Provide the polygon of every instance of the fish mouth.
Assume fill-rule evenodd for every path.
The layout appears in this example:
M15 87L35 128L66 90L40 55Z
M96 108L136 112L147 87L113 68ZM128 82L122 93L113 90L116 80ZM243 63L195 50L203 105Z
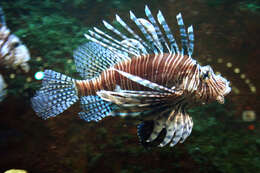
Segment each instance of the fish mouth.
M220 104L224 104L225 101L224 96L220 95L218 97L217 95L216 101Z
M223 77L219 75L215 76L225 84L225 86L222 92L221 93L222 96L225 96L231 92L230 82L226 79Z
M223 94L223 96L225 96L231 92L231 87L229 86L229 82L227 82L226 85L225 90Z
M226 86L224 91L222 95L217 96L216 101L221 104L224 104L225 101L224 96L225 96L231 92L231 87L229 86L229 82L226 82Z

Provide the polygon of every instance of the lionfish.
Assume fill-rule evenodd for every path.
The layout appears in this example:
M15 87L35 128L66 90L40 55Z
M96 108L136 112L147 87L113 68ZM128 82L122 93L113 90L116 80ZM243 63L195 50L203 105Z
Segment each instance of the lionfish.
M30 59L30 55L28 50L26 46L22 44L20 40L16 35L12 34L11 33L11 32L7 27L5 20L4 14L2 9L0 6L0 66L7 68L11 67L15 69L19 66L20 68L26 72L28 72L30 68L28 64L27 63Z
M183 143L190 134L194 123L186 110L192 106L217 101L222 104L224 103L224 98L231 90L229 83L226 79L219 75L215 74L210 66L200 66L192 57L194 46L194 41L193 26L188 27L188 31L186 31L182 17L180 13L176 16L178 25L180 29L181 43L181 49L179 48L175 39L161 11L157 12L157 20L153 16L147 5L144 11L148 19L138 18L130 10L130 18L139 30L141 34L139 35L116 14L116 20L121 28L119 29L105 21L103 21L105 28L112 34L109 34L95 27L91 30L85 36L89 41L74 51L74 58L77 70L84 80L77 80L57 72L50 70L45 70L45 75L42 83L42 87L31 100L33 109L35 110L36 114L44 119L55 116L61 113L79 100L81 104L82 111L78 113L79 117L87 121L98 121L107 116L135 117L143 122L138 125L137 133L142 143L149 143L155 141L164 129L166 133L159 145L161 147L169 144L173 146L179 142ZM146 131L150 125L150 132Z
M11 32L7 27L5 19L4 13L1 6L0 7L0 69L3 68L8 68L13 67L11 68L16 69L19 65L24 72L28 72L30 68L28 64L27 63L30 59L29 51L28 50L26 46L22 44L18 37L13 34L11 34ZM7 93L6 88L7 86L2 75L0 73L0 101L2 101Z

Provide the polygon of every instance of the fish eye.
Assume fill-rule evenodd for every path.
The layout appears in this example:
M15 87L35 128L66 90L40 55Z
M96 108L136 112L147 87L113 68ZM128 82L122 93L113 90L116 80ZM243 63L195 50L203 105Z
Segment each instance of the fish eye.
M207 66L202 66L201 69L200 77L202 80L206 80L210 78L212 74L214 74L213 70L212 69L209 65L205 65Z
M14 48L18 47L20 44L19 42L14 42L16 43L13 43L12 47L13 45L13 49Z
M210 76L210 75L209 71L206 71L206 72L202 74L202 79L205 80L209 78Z

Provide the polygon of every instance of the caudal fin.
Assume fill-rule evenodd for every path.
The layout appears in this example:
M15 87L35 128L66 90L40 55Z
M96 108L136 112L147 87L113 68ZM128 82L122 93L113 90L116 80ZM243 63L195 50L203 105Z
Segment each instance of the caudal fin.
M46 119L50 117L54 117L67 109L79 99L77 95L77 91L74 82L75 80L67 76L57 72L50 70L45 70L41 89L37 92L35 96L31 99L32 107L38 116L43 117L41 118Z

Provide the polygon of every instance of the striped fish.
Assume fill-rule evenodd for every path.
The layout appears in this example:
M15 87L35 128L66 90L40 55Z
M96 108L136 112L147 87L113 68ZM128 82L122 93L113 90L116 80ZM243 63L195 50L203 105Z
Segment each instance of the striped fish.
M32 99L32 106L37 115L45 119L56 116L61 113L79 100L81 104L82 110L79 114L79 117L87 121L98 121L108 116L113 116L134 117L143 121L138 127L138 136L143 144L152 142L158 138L162 131L167 131L159 146L163 147L168 144L173 146L180 142L184 142L186 138L190 135L193 125L192 118L187 114L187 109L194 105L205 104L214 101L224 104L224 96L230 92L229 82L224 78L219 75L215 75L210 66L200 66L192 57L194 45L194 39L193 28L191 25L186 32L181 14L176 15L181 38L181 49L178 45L161 11L157 13L156 19L146 5L145 12L147 19L142 18L138 18L130 10L130 19L136 24L136 29L131 28L116 14L116 20L121 27L120 29L103 20L104 25L107 30L103 31L95 27L84 36L90 41L75 50L74 57L77 70L84 80L76 80L57 72L50 70L45 70L45 76L43 80L42 87ZM139 29L142 35L138 35L135 30ZM147 129L152 129L148 133Z
M12 34L11 33L11 32L7 27L5 20L4 14L2 9L0 6L0 66L7 68L11 68L15 69L19 66L23 71L28 72L30 68L27 62L28 61L30 60L30 56L29 52L27 48L24 44L22 44L20 40L16 35Z

